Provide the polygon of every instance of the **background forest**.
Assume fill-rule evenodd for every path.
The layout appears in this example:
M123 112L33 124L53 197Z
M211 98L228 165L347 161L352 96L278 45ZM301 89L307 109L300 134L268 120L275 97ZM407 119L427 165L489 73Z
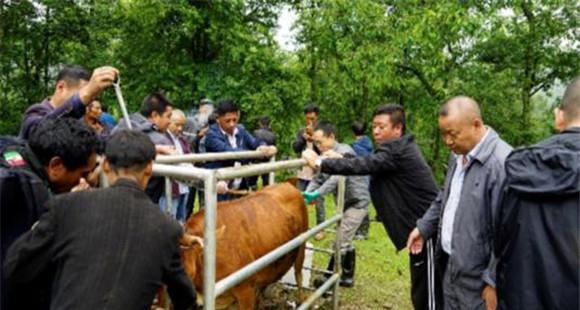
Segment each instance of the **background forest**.
M515 146L531 144L551 133L552 109L560 96L564 85L580 72L580 2L572 0L562 1L515 0L511 1L309 0L189 0L75 0L0 0L0 134L17 134L23 110L53 93L55 75L63 64L80 64L90 69L107 64L120 68L124 95L131 111L135 111L146 93L163 90L180 109L189 110L204 96L214 99L235 98L243 108L242 123L253 129L259 116L268 114L273 120L272 127L279 136L279 147L284 155L294 156L289 145L303 120L302 109L307 102L314 102L321 107L321 117L338 125L341 140L351 141L350 124L357 119L369 123L373 108L381 103L394 102L404 105L408 112L409 130L414 133L426 157L440 180L443 171L447 152L440 140L436 122L438 106L449 96L464 94L474 97L482 105L485 121ZM274 38L282 11L291 12L294 17L292 49L283 49ZM120 116L112 90L102 98L116 116Z

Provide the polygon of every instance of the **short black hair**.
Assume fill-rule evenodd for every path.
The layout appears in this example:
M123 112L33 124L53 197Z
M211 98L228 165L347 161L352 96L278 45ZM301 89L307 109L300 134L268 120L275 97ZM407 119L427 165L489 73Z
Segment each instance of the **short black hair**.
M208 126L215 124L217 121L217 117L216 113L211 113L208 118Z
M560 108L564 113L564 118L566 122L570 122L576 119L580 118L580 76L574 79L565 90Z
M100 142L95 132L83 122L76 119L66 117L64 118L49 119L42 122L37 128L32 131L28 141L28 145L32 151L44 166L47 166L52 158L58 156L62 160L65 167L69 170L74 170L87 164L91 155L99 150L100 146Z
M258 123L259 121L260 126L265 127L269 127L270 125L270 117L265 115L260 117Z
M83 67L76 65L65 65L59 72L57 76L56 81L65 81L69 85L74 85L78 84L82 80L89 81L91 77L91 73Z
M219 102L216 112L218 117L219 116L223 116L227 113L235 113L239 112L239 108L235 102L233 100L227 99L228 100L223 100Z
M329 137L331 134L335 136L336 138L336 127L331 123L327 121L319 121L314 130L315 131L321 130L323 132L324 136Z
M146 96L143 101L140 108L140 112L143 116L147 117L151 116L154 111L161 115L168 109L166 108L174 105L162 94L157 92L155 92Z
M398 104L386 104L379 106L374 110L373 117L378 115L385 114L389 115L392 126L401 125L402 127L402 133L404 134L406 130L406 120L404 107Z
M365 134L366 129L366 125L362 122L358 121L355 121L351 126L351 128L353 132L356 136L360 136Z
M122 168L134 170L141 170L155 158L156 153L154 144L148 136L142 132L125 129L117 132L109 137L105 151L105 156L111 167L115 171Z
M304 114L313 113L319 114L319 107L312 103L308 103L304 108Z

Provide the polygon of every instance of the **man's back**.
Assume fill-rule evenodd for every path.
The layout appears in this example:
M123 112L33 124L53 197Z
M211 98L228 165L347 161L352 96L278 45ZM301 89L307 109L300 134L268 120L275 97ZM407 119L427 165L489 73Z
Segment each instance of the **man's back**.
M506 188L500 216L500 225L496 238L496 255L500 257L497 272L498 295L501 309L578 309L580 258L580 128L573 128L546 140L535 146L514 151L506 161Z
M181 265L178 239L182 235L178 224L165 217L134 182L126 179L120 179L111 188L64 195L47 204L49 211L34 230L15 242L7 257L8 276L14 281L27 281L36 276L36 272L52 264L57 268L53 284L51 309L148 309L161 282L166 283L175 306L182 309L194 304L194 291L191 283L185 274Z

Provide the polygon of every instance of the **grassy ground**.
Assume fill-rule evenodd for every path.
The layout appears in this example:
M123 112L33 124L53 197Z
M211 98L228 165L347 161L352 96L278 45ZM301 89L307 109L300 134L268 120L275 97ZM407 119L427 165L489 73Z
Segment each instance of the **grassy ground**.
M394 246L388 237L384 228L380 222L372 221L368 240L355 241L356 253L357 253L356 262L355 287L351 288L340 288L341 309L412 309L410 297L409 262L407 251L402 251L397 254ZM331 248L334 234L326 232L326 238L320 241L310 240L317 247ZM314 257L314 265L320 268L326 268L329 259L327 254L316 253ZM326 199L326 217L329 218L336 213L332 199ZM314 206L310 206L309 211L309 216L311 227L315 225L315 219ZM320 309L331 309L331 298L320 304ZM371 220L375 218L375 210L371 206L370 211Z

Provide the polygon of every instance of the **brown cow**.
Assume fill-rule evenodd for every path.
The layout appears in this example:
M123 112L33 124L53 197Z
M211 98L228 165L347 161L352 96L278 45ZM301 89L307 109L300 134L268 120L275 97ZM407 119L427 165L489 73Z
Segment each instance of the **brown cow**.
M216 281L224 278L306 231L308 227L307 210L300 192L289 183L283 183L270 186L237 200L220 202L217 209L217 230L216 234L217 244L216 273ZM278 280L294 265L297 283L302 283L302 276L301 272L304 259L305 244L297 249L282 257L277 261L248 278L240 284L221 295L216 301L216 308L225 308L237 301L240 310L254 309L256 302L256 296L259 291ZM195 246L183 250L182 260L186 271L191 278L199 295L203 293L203 250L201 246ZM203 237L204 219L204 210L189 217L186 225L185 232L190 235ZM302 289L299 285L299 298L303 300Z

